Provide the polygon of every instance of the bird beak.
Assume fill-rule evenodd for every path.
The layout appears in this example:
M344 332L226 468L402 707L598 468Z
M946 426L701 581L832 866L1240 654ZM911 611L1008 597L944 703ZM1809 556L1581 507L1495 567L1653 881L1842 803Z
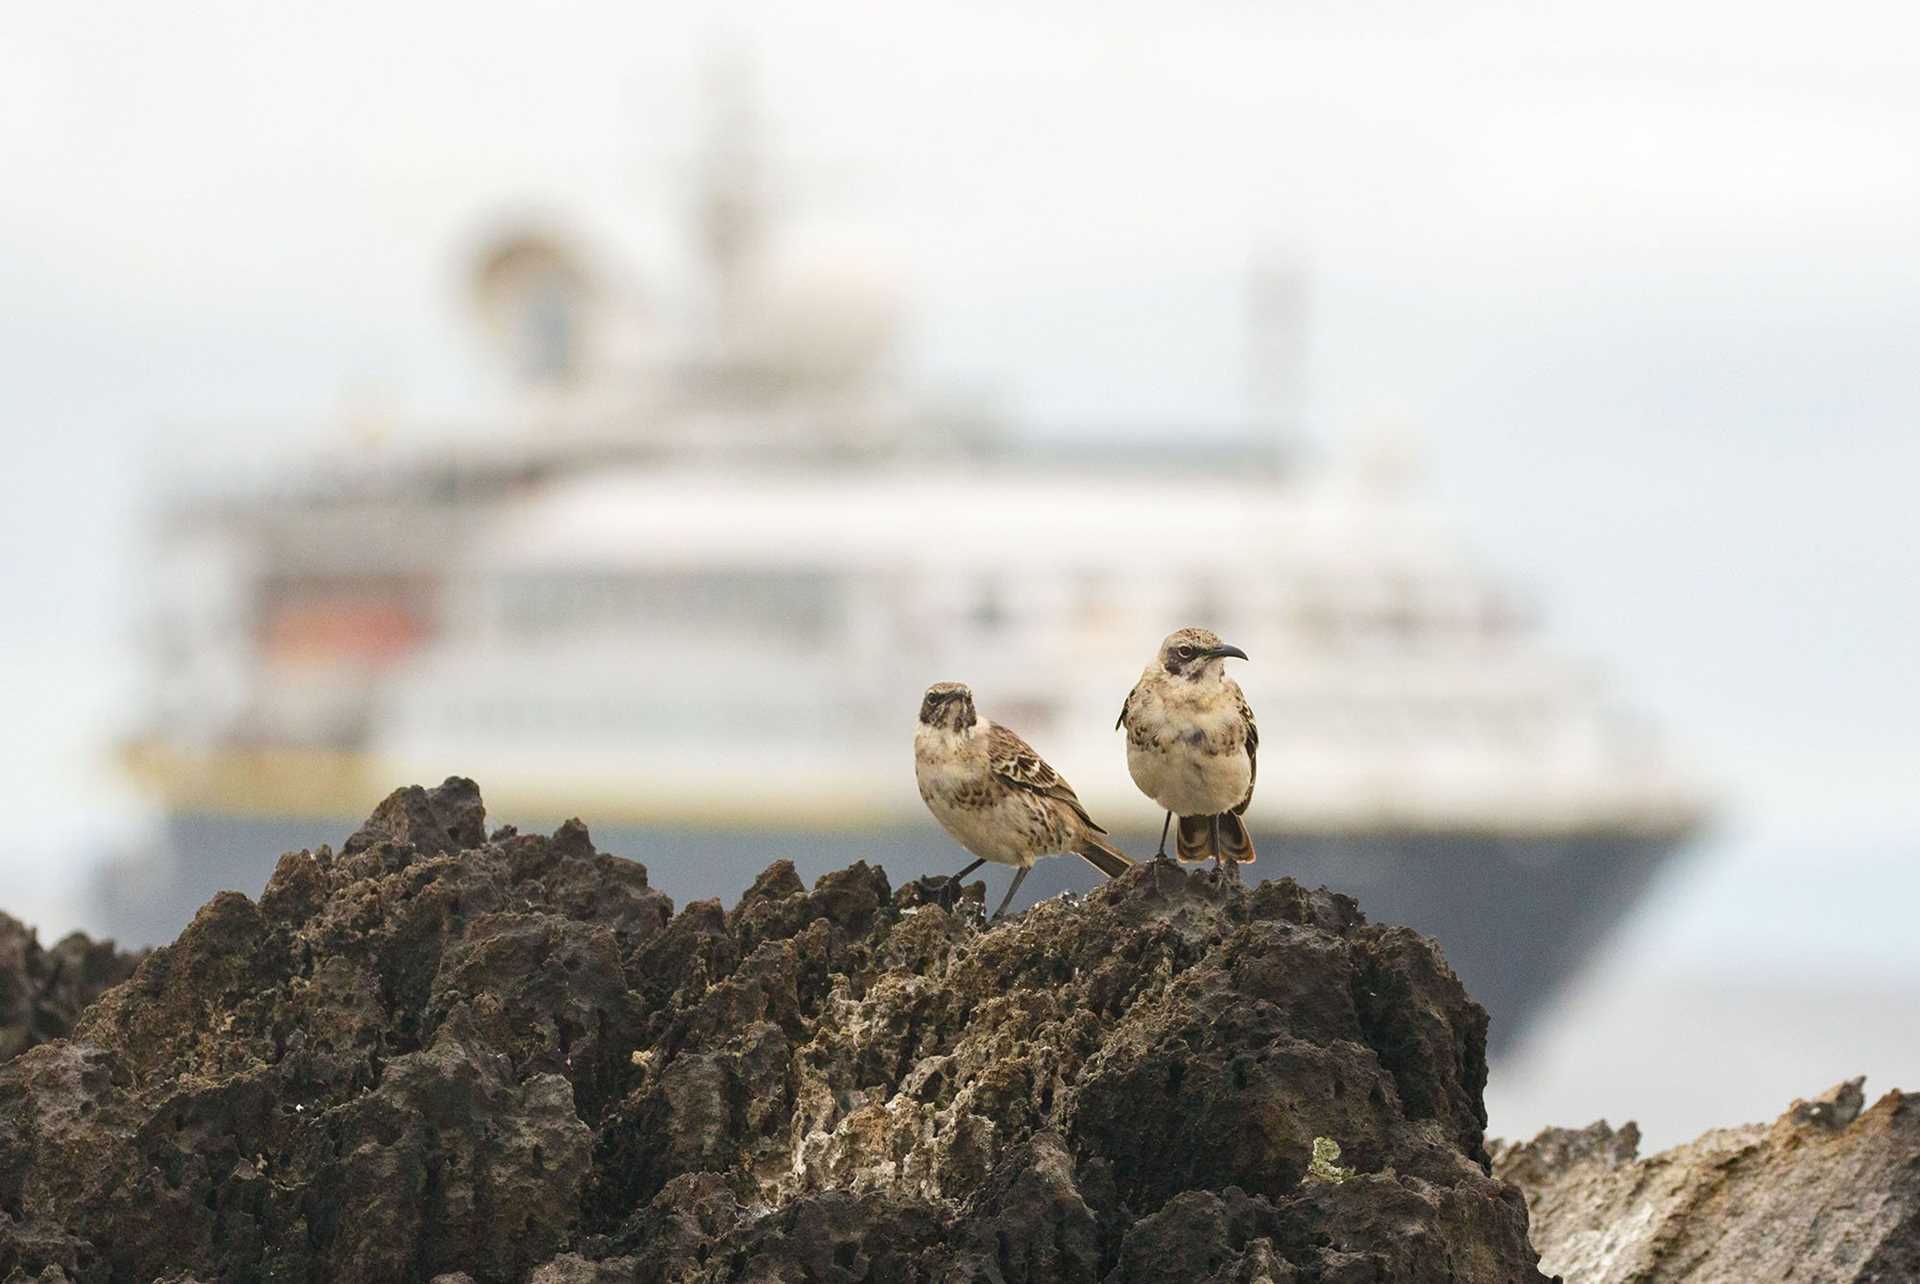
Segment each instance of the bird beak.
M1238 647L1230 645L1224 645L1208 649L1203 653L1209 657L1230 657L1244 660L1248 659L1246 653Z

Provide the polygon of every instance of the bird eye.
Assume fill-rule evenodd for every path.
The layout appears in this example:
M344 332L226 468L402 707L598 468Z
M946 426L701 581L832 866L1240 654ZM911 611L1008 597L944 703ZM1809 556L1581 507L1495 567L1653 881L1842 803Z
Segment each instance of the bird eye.
M1184 660L1193 658L1195 654L1195 648L1189 645L1184 645L1176 648L1176 654L1179 658Z

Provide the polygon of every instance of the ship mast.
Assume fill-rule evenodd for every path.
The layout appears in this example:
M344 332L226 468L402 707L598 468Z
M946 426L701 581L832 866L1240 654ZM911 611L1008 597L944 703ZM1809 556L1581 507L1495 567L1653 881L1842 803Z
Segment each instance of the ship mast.
M1249 268L1246 292L1247 361L1246 392L1250 434L1257 443L1264 443L1283 467L1300 446L1305 420L1310 317L1310 273L1302 260L1295 255L1256 251Z
M712 338L723 360L738 356L772 219L761 116L751 74L740 54L715 55L707 67L707 131L698 157L691 213L694 235L703 259L710 291Z

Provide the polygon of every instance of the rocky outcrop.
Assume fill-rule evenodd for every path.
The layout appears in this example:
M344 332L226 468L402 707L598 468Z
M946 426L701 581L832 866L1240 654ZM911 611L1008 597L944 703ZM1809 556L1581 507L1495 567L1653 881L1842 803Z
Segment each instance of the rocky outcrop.
M459 779L393 794L342 849L287 854L258 902L225 893L86 1012L71 1034L0 1065L0 1280L390 1281L692 1284L696 1281L1083 1282L1538 1281L1521 1194L1487 1172L1482 1105L1486 1019L1425 937L1366 922L1350 899L1279 880L1244 890L1159 862L1138 867L1084 899L1055 899L988 930L977 884L954 905L932 881L892 888L882 870L857 863L808 887L778 861L730 909L700 901L675 914L639 865L599 853L577 821L548 837L485 831L478 790Z
M81 1011L103 991L129 977L141 956L119 952L111 941L97 942L76 931L49 948L42 948L34 931L6 914L0 912L0 1063L30 1047L67 1034Z
M1602 1121L1582 1130L1548 1129L1529 1143L1499 1147L1495 1170L1526 1190L1543 1269L1560 1274L1571 1284L1752 1284L1756 1281L1817 1281L1821 1284L1899 1284L1920 1279L1920 1095L1889 1092L1863 1114L1863 1080L1854 1079L1813 1100L1797 1102L1772 1124L1710 1131L1694 1141L1644 1160L1637 1157L1639 1130L1631 1123L1616 1131Z

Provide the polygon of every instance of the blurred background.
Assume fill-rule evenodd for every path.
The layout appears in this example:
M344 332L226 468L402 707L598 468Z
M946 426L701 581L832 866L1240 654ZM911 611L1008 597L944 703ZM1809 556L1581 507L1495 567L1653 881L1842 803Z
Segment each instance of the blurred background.
M1754 1118L1857 1072L1881 1090L1920 1079L1920 682L1920 547L1911 493L1920 470L1920 43L1905 7L1627 4L1012 5L613 6L46 7L9 13L0 42L0 316L0 908L41 927L165 941L215 887L257 892L280 849L338 841L396 783L475 776L497 820L529 827L576 813L678 899L730 893L779 855L812 874L865 855L900 879L965 863L919 808L907 744L924 684L970 680L986 713L1025 732L1137 854L1151 852L1159 818L1127 782L1112 716L1164 632L1204 623L1251 653L1239 674L1262 721L1258 874L1327 883L1434 934L1494 1017L1493 1132L1637 1117L1653 1146ZM1027 880L1035 896L1091 884L1071 857Z

